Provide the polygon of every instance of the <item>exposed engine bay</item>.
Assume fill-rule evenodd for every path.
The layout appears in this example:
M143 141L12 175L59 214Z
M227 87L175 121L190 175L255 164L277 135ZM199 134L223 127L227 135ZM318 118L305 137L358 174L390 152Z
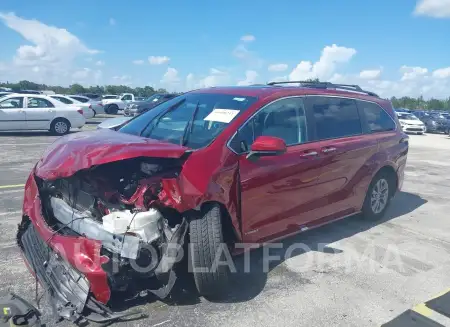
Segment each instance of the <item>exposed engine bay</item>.
M146 288L139 280L155 276L161 281L160 288L146 289L162 298L166 297L174 281L164 274L171 274L176 255L170 247L183 245L187 227L186 219L177 211L167 205L163 188L163 180L177 178L181 169L182 159L145 158L134 158L105 164L82 170L70 177L51 181L38 180L39 190L42 202L43 214L49 226L55 231L64 235L82 236L102 242L101 254L109 259L102 266L108 276L108 281L111 291L133 291L140 292ZM136 271L136 267L143 268Z

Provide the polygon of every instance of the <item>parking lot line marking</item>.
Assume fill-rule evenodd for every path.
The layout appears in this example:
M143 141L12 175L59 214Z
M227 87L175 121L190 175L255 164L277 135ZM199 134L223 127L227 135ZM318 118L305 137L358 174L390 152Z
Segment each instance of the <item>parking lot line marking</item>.
M2 146L23 146L32 145L30 146L39 145L49 145L53 143L8 143L10 144L6 143L8 144L2 144Z
M15 214L22 213L22 211L13 211L9 212L0 212L0 216L3 216L11 214Z
M154 327L159 326L171 321L172 320L166 320L164 321L163 321L159 323L158 323L151 326Z
M23 187L26 185L24 184L17 184L13 185L0 185L0 189L7 189L12 188Z

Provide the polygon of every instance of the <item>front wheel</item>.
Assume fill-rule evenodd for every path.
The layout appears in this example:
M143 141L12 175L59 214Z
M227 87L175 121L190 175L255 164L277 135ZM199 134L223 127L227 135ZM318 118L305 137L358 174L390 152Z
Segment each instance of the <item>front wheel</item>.
M61 118L56 118L51 124L50 128L50 132L54 135L64 135L70 132L70 123L67 119Z
M362 211L365 218L372 220L377 220L382 218L386 211L390 202L395 186L390 175L383 172L376 174L371 183L367 192Z
M230 268L227 263L226 259L232 257L228 255L224 257L225 252L228 248L224 241L222 230L220 206L212 206L204 212L203 217L191 221L189 226L190 242L189 252L191 268L197 289L200 295L212 298L217 298L221 296L227 288L229 279Z

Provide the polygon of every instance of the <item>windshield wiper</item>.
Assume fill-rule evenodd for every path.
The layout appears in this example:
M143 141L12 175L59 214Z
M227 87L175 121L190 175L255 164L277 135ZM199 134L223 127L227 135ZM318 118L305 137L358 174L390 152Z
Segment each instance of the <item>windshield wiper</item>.
M149 135L146 137L150 137L150 136L153 131L153 130L158 124L162 118L163 117L167 114L174 110L174 109L178 108L179 105L185 101L186 101L186 99L182 99L173 105L165 111L161 113L148 123L143 130L142 130L140 135L142 136L142 135L149 125L151 125L149 132L147 134Z
M187 144L188 138L188 137L192 132L194 124L195 118L199 109L200 103L200 101L198 101L192 115L190 120L188 122L183 132L183 133L182 137L180 141L180 145L183 146Z

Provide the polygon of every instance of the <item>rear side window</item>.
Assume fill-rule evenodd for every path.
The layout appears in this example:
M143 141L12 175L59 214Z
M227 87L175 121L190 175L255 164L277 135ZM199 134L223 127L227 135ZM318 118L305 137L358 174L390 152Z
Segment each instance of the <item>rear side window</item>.
M371 132L375 132L390 131L395 129L395 123L391 117L378 105L374 103L362 101L357 101L357 105L364 114L368 125Z
M53 98L63 103L68 104L73 104L73 101L70 100L66 98L57 96L50 96Z
M361 122L355 100L343 98L329 97L309 97L308 102L314 117L316 138L319 140L330 139L344 137L362 134L362 129Z
M85 103L89 101L89 99L81 97L74 96L70 96L70 98L74 99L80 102Z

